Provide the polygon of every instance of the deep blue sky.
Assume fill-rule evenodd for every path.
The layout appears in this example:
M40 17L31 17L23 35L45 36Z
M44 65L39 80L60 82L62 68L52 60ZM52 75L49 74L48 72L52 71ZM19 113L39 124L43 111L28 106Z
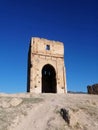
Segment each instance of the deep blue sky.
M98 82L98 4L97 0L0 0L0 92L11 93L26 92L27 72L27 58L29 43L31 37L39 37L54 40L60 41L64 43L65 53L65 62L67 74L67 82L68 90L73 91L86 91L86 86L91 85Z

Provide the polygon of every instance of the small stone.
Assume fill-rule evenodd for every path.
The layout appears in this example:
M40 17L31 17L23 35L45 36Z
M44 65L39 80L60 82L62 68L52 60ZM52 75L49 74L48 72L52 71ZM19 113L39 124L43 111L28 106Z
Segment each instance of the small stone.
M69 126L70 122L70 118L69 111L64 108L61 108L60 113L61 115L65 121L66 122L67 122Z
M4 108L9 108L10 106L10 104L6 102L2 102L1 107Z
M17 106L22 103L22 99L20 98L13 98L10 102L11 106L15 106L13 107Z

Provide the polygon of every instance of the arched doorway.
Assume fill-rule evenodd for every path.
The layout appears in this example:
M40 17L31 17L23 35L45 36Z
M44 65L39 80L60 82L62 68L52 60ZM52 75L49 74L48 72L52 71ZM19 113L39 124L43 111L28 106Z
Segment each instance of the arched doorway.
M56 93L57 91L56 84L57 86L56 79L56 74L55 70L53 66L49 64L46 64L42 69L42 93Z

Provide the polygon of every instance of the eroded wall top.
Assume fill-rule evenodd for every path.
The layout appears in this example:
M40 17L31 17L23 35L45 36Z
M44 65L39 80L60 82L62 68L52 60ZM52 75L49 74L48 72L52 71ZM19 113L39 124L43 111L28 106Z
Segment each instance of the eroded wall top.
M31 53L35 53L45 55L52 56L63 57L64 55L64 47L62 42L47 40L48 39L39 38L33 37L35 38L31 38Z

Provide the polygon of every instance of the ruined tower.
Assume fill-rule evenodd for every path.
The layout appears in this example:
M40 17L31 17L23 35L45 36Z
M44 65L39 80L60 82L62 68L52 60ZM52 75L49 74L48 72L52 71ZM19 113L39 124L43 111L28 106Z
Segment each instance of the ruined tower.
M62 42L54 41L49 40L41 38L38 38L34 37L36 38L31 38L29 51L28 56L28 69L27 86L27 92L42 93L65 93L67 92L66 83L66 72L64 64L64 47Z

